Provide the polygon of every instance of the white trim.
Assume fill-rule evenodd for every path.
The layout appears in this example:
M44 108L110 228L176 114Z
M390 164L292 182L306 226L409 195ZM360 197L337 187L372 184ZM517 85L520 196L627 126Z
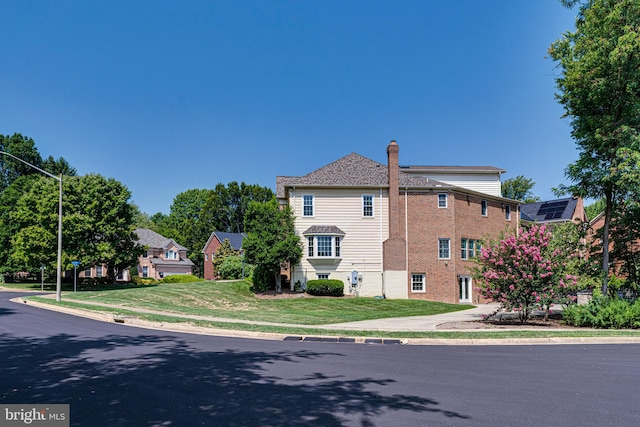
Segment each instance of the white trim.
M440 192L436 194L438 195L437 200L438 208L440 209L444 209L448 208L448 193L447 193ZM444 206L441 206L440 203L440 197L443 196L444 196Z
M363 194L361 197L362 218L375 218L375 196L372 194ZM371 215L365 215L365 197L370 197L371 199Z
M411 273L411 278L410 287L411 293L426 293L426 274L424 273ZM422 289L420 290L414 290L413 286L414 282L414 276L421 276L422 280Z

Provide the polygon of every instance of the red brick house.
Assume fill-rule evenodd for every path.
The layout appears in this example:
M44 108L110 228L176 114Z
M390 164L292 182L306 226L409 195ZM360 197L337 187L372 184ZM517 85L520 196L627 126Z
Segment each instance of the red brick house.
M135 230L139 238L138 243L148 249L143 255L139 257L138 266L138 273L140 278L151 278L159 280L169 275L192 274L193 262L187 256L187 248L180 245L173 240L165 237L149 229L141 228Z
M236 251L240 252L242 249L242 243L247 234L243 233L231 233L215 231L211 233L211 234L208 240L202 250L204 261L204 278L207 280L213 280L217 278L217 276L212 263L218 249L226 239L228 239L232 248Z
M506 171L491 166L465 167L400 166L398 162L399 147L393 140L387 148L388 162L387 166L353 153L302 177L278 176L276 194L281 204L288 204L294 212L297 232L304 241L304 252L300 264L292 268L291 284L319 278L339 279L345 283L345 292L365 296L383 295L388 298L424 299L454 303L478 302L479 298L470 274L472 259L479 251L480 241L488 237L496 237L507 228L516 229L519 223L518 201L502 198L500 194L500 175Z

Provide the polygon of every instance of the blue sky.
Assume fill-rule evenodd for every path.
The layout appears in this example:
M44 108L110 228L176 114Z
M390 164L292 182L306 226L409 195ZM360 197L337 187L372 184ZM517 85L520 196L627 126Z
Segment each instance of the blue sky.
M235 181L275 188L276 175L303 175L354 151L386 165L386 146L392 138L400 145L400 165L492 165L508 170L503 179L523 175L535 181L534 193L544 199L554 198L550 189L565 181L564 168L578 157L568 123L554 97L556 68L546 54L548 46L574 25L575 10L564 9L558 0L286 1L161 1L64 1L1 0L0 134L21 133L34 139L43 156L65 157L81 174L96 173L122 181L132 193L132 200L149 214L168 213L174 197L185 190Z

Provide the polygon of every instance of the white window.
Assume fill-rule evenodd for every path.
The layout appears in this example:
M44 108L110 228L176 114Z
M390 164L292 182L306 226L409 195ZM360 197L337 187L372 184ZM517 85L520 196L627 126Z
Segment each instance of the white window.
M511 206L509 205L505 205L505 219L508 221L512 220L511 219Z
M363 216L366 217L373 217L374 215L374 196L370 195L363 195L362 197L363 209Z
M92 271L91 273L91 268L88 268L84 270L84 277L91 277Z
M329 278L329 273L317 273L317 279L322 280L330 279Z
M311 217L314 216L314 199L313 195L303 195L303 216L307 217Z
M103 277L103 267L102 265L98 265L97 267L96 265L96 277Z
M488 203L486 200L482 200L481 203L481 212L482 216L488 216Z
M205 261L208 261L208 255L209 254L205 253Z
M425 274L412 274L412 288L412 292L425 292L426 289L425 284Z
M165 259L170 259L174 260L177 259L177 252L176 252L172 250L168 250L166 251L165 252Z
M143 278L147 278L148 276L148 266L143 266L142 269L142 276Z
M309 236L308 239L308 255L309 257L313 257L315 253L314 246L314 236Z
M442 239L438 239L438 258L441 259L450 259L450 239L446 238L440 238Z
M124 280L124 275L123 271L119 271L116 278L118 280Z
M307 236L308 246L308 257L341 258L341 236L323 235Z
M438 193L438 207L441 208L447 208L447 198L448 198L446 193Z
M479 252L480 246L480 242L472 239L461 239L461 259L470 259L474 257Z

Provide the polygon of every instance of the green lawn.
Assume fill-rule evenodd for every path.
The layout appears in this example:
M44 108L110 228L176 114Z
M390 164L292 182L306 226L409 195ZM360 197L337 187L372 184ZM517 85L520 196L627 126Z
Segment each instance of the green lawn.
M205 281L183 284L161 284L154 286L122 288L113 288L105 290L64 293L63 301L78 301L111 304L126 307L151 309L169 313L219 317L223 318L307 325L319 325L382 318L439 314L468 309L470 306L411 300L389 300L369 298L334 297L316 298L258 299L250 290L248 283L240 281L232 282L216 282Z

